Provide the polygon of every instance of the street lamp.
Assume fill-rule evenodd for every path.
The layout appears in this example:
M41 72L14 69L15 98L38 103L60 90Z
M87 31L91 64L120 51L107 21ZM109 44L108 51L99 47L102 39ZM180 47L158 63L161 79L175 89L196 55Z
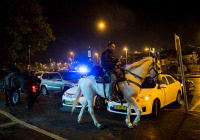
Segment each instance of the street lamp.
M145 48L145 51L148 51L149 55L150 58L150 55L151 47L147 47L149 48Z
M105 23L101 21L101 22L98 23L98 27L100 31L103 31L105 28ZM101 45L101 35L100 38L100 55L102 51L101 48L102 50Z
M102 30L103 30L105 26L103 22L100 22L99 25L99 29Z
M69 53L73 56L73 63L74 61L74 53L73 52Z
M95 53L95 55L97 58L98 61L98 53Z
M30 56L31 50L30 49L30 45L28 45L29 51L29 71L31 68L31 61L30 58L31 60Z
M127 64L127 50L129 49L125 48L124 49L126 52L126 66Z

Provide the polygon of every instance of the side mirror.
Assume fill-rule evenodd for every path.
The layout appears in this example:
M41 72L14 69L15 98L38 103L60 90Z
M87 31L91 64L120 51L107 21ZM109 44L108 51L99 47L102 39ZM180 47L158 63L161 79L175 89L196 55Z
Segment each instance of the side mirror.
M160 88L166 88L168 86L166 84L162 84L161 83Z

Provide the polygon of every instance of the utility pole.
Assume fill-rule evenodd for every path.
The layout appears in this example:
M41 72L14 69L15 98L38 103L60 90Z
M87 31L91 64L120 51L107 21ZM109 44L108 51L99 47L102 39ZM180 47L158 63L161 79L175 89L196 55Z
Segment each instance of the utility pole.
M178 52L179 60L181 75L182 78L183 90L184 99L186 112L187 115L189 111L188 110L188 106L187 95L186 91L185 78L183 66L182 57L181 49L180 40L179 35L178 37L175 33L175 47Z
M29 51L29 71L31 68L31 61L30 58L31 60L30 56L30 52L31 54L30 49L30 45L28 45Z

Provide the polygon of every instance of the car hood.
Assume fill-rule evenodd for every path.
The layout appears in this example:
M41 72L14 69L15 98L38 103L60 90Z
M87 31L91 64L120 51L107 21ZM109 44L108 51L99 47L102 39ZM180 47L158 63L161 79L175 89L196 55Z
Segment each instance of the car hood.
M74 83L69 81L63 80L63 82L64 84L74 86Z
M70 88L64 92L67 92L65 93L76 94L78 87L79 86L75 86L71 88Z
M152 93L155 89L156 88L143 88L145 89L141 89L141 91L139 95L139 97L143 97Z

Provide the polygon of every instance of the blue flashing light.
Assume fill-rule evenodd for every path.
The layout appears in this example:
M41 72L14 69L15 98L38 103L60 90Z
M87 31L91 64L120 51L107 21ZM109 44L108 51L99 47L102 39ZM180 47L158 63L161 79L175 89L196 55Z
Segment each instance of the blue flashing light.
M80 67L79 71L81 72L85 72L83 73L88 72L88 69L85 67Z

